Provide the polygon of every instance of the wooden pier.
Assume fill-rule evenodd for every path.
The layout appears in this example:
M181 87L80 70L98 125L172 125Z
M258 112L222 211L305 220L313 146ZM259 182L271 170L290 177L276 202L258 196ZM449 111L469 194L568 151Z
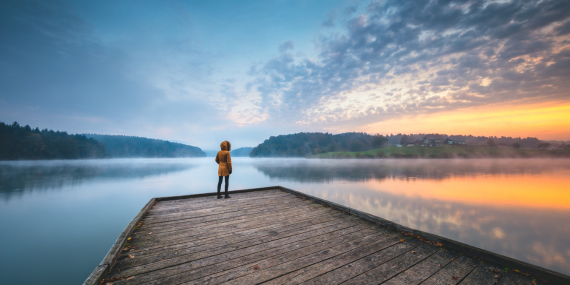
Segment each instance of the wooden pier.
M283 284L511 284L570 284L569 276L434 235L408 228L386 220L287 188L277 187L232 191L232 199L216 199L215 193L152 199L127 227L101 263L88 278L84 284Z

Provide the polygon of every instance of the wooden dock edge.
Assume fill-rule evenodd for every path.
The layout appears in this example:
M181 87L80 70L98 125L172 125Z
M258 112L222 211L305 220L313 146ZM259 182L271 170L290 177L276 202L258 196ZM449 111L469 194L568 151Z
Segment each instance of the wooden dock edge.
M369 221L389 228L393 228L402 232L412 234L416 237L442 244L443 247L467 254L479 260L488 262L506 268L513 270L517 270L523 274L527 274L542 281L546 281L550 284L570 284L570 276L518 260L456 241L447 238L410 228L388 220L323 199L301 192L280 186L267 187L228 191L229 194L233 194L260 191L273 190L280 190L312 201L362 218ZM102 261L89 276L82 285L100 285L103 278L112 268L115 262L120 255L121 250L137 224L148 211L156 202L213 196L217 196L217 192L198 194L152 198L126 227L118 238Z
M88 277L84 282L83 285L99 285L103 279L104 276L112 269L115 262L120 255L121 250L126 243L128 238L142 218L156 202L174 200L194 198L213 196L217 196L217 191L212 193L205 193L189 195L161 197L152 198L141 210L125 228L102 261ZM228 191L229 194L233 194L258 191L275 190L280 190L280 186L272 186L274 187L269 187L246 189L240 190Z
M407 233L411 233L416 237L442 244L443 247L463 253L473 257L481 261L485 261L497 265L502 268L508 268L511 270L517 270L521 273L528 274L532 277L536 278L540 281L546 281L550 284L570 284L570 276L502 255L443 237L407 227L391 221L360 211L294 190L279 186L279 189L297 196L300 196L317 203L329 206L334 209L340 210L362 218L375 223Z

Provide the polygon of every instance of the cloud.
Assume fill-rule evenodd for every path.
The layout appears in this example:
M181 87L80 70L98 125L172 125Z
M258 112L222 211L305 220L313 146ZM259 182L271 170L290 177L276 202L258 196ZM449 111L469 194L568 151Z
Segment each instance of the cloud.
M328 13L325 19L321 24L325 27L332 27L334 26L337 19L337 9L334 9Z
M176 42L170 39L168 53L161 47L160 52L153 50L154 42L142 40L137 42L139 49L105 44L93 26L74 12L74 8L63 2L21 1L4 1L0 10L0 77L0 121L15 121L41 127L62 129L71 132L89 132L138 135L160 138L159 129L166 127L178 126L180 130L197 132L210 130L212 125L220 125L228 121L224 116L209 116L216 113L225 114L229 108L224 104L211 104L211 97L205 96L209 90L206 84L198 84L210 80L209 74L213 68L208 60L176 56L181 53L207 58L185 41ZM226 80L211 93L230 98L235 95L232 80ZM188 27L190 18L178 19ZM187 88L191 81L193 89ZM142 50L147 45L149 50Z
M278 49L281 52L285 52L285 51L294 49L294 42L292 40L288 40L281 43Z
M299 124L332 124L350 121L361 123L383 120L406 114L435 112L442 109L452 109L521 100L569 99L570 48L566 31L570 12L570 2L562 0L538 1L513 1L493 2L475 1L386 1L370 3L365 12L345 21L345 33L320 36L317 43L318 57L313 59L297 59L285 54L268 60L253 83L262 97L261 105L272 121L278 122L293 121Z

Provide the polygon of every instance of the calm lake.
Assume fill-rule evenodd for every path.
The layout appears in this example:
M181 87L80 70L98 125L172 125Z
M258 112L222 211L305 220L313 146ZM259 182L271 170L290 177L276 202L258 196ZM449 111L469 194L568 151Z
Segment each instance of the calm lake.
M407 226L436 234L570 275L570 160L513 159L429 160L338 160L233 158L234 170L230 180L230 190L280 185L370 213ZM127 224L152 197L214 192L217 182L217 167L213 157L189 159L119 159L101 160L0 162L0 275L2 284L81 284L102 259Z

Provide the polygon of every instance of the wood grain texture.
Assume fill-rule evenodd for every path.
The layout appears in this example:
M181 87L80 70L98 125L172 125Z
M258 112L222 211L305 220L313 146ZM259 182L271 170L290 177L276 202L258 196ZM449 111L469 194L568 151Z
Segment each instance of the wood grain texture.
M391 285L408 284L413 285L418 284L422 282L434 274L439 271L459 255L459 253L445 250L440 250L440 251L431 256L412 267L399 274L393 278L383 284Z
M497 284L498 285L534 285L533 282L532 278L529 277L520 273L512 272L514 271L509 271L503 275ZM536 285L539 282L535 282Z
M503 273L503 269L486 263L482 262L463 280L458 284L465 285L484 285L488 284L489 285L496 284L498 280L502 277Z
M344 282L341 284L380 284L403 272L416 264L429 257L441 249L437 247L429 244L425 244L414 250L414 252L410 251L396 258L377 267Z
M217 199L212 193L177 197L155 198L148 203L123 232L104 261L87 280L110 282L116 285L127 284L391 284L532 284L532 278L515 272L504 273L501 268L480 261L451 247L441 247L417 238L410 238L406 227L386 228L386 220L298 192L269 188L259 191L233 193L231 199ZM474 252L471 246L467 252Z
M456 258L451 262L435 274L422 283L422 285L451 285L458 284L462 280L474 269L481 263L473 258L471 258L462 255Z
M324 285L329 284L339 284L354 277L364 273L385 263L409 251L413 250L423 244L420 242L414 239L399 243L380 251L350 263L309 280L301 284L320 284Z

